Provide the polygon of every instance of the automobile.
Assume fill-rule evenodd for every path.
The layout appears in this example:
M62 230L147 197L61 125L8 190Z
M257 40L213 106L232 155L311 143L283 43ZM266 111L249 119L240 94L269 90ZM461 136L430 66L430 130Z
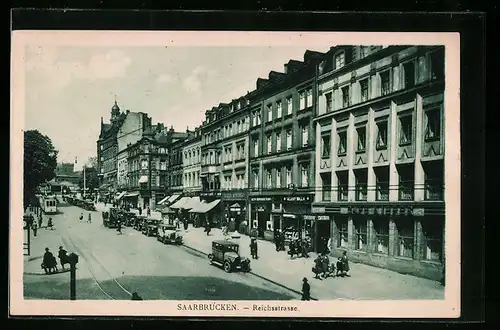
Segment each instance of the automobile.
M250 259L240 255L239 252L239 244L229 240L217 240L212 242L212 253L209 254L208 257L210 264L215 264L223 267L225 272L229 273L235 270L240 270L244 272L250 272Z
M135 219L134 225L134 229L139 230L137 231L142 231L143 223L144 223L146 218L145 216L137 215Z
M158 226L161 220L149 218L146 218L144 221L142 228L142 233L149 237L150 236L156 236L158 231Z
M176 228L176 226L171 224L160 224L158 227L158 231L157 240L165 244L182 244L183 242L183 238L181 232L181 230Z

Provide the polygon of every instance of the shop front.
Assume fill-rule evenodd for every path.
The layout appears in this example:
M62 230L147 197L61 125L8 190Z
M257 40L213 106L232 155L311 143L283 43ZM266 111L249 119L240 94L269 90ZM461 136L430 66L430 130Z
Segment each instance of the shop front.
M247 195L246 191L240 190L242 191L237 190L235 191L222 191L221 194L222 207L224 211L224 217L223 222L227 225L230 232L237 231L244 234L248 234L247 212Z
M122 197L123 201L123 203L131 207L132 208L138 208L139 204L138 205L139 197L140 193L136 191L137 192L131 192L126 194Z
M197 218L195 219L195 223L199 226L204 226L206 222L209 222L213 228L220 228L221 226L223 214L223 209L221 205L221 192L217 191L210 191L208 192L200 192L200 203L192 208L189 213L196 214Z
M274 224L271 217L271 214L273 198L270 196L265 197L261 196L252 196L250 198L251 226L250 231L252 236L254 236L265 239L270 240L274 240Z

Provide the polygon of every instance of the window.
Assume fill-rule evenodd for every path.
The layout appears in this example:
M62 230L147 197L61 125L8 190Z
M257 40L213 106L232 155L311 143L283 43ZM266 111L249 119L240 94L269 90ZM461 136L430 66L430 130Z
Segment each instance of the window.
M364 102L368 100L369 98L369 91L368 86L369 86L368 82L368 78L366 78L360 81L360 88L361 92L360 99L361 97L361 102Z
M302 147L307 147L308 145L308 138L309 140L308 131L308 126L303 126L302 129Z
M332 98L333 92L330 92L325 94L326 108L326 112L330 112L333 111L333 96Z
M293 110L292 105L293 107L293 100L292 96L288 96L286 99L287 105L285 111L285 115L287 115L292 114Z
M357 133L357 152L364 152L366 148L366 128L364 125L363 127L359 127L356 129Z
M258 188L259 186L259 175L258 170L254 170L253 173L253 184L254 188Z
M423 243L423 256L425 260L438 261L442 261L442 246L443 224L440 220L433 217L422 219Z
M381 167L374 168L374 170L376 178L376 200L385 201L389 200L389 167L385 166Z
M381 121L376 123L377 129L376 149L379 150L388 148L387 147L387 121Z
M267 107L267 122L272 121L273 117L272 104L268 104Z
M444 56L443 52L438 51L430 54L431 74L431 79L434 80L439 80L444 78Z
M408 62L404 64L403 64L404 84L404 88L412 88L415 84L415 66L414 62Z
M346 201L348 198L348 171L338 171L337 174L338 183L337 187L338 193L338 200L341 201Z
M444 200L444 167L442 161L434 161L430 162L424 162L425 184L425 200Z
M397 218L396 221L397 234L396 255L402 257L413 258L414 236L414 224L410 218Z
M165 161L161 161L160 164L160 170L167 170L167 165Z
M148 161L144 159L142 160L141 161L141 168L144 169L148 169Z
M306 107L311 107L312 105L313 100L312 95L312 88L310 88L306 90Z
M412 116L411 115L407 116L400 117L400 128L399 145L404 145L411 144L412 142Z
M365 169L355 171L356 185L355 189L356 195L356 200L361 201L363 201L367 199L367 172L368 171Z
M440 138L441 132L441 126L440 109L438 108L433 108L435 109L428 110L425 112L426 116L426 121L425 140L428 141L437 140Z
M304 187L308 187L309 175L309 166L306 164L305 164L301 166L301 186Z
M355 249L365 251L367 248L367 223L366 219L355 219L353 222L354 226L355 236Z
M305 91L301 91L300 93L299 91L299 110L301 110L305 109L306 106Z
M331 173L321 173L320 175L322 182L322 201L326 201L330 202L331 200L331 186L332 184Z
M399 200L413 200L414 186L414 170L413 165L398 165L399 183Z
M346 131L342 131L338 133L338 140L339 138L337 153L339 155L343 155L346 153L347 139L347 133Z
M348 248L348 219L345 217L337 217L335 221L338 230L337 247L340 248Z
M276 104L277 114L277 118L281 118L282 116L282 105L281 101L277 101Z
M389 224L387 219L373 218L373 226L375 237L375 245L374 249L376 253L388 254L389 250Z
M281 143L282 145L281 138L281 133L276 133L276 152L280 152L281 150Z
M272 153L272 136L270 135L268 136L267 137L267 153L270 154Z
M286 184L288 188L292 183L292 171L291 167L287 167L286 170Z
M254 139L253 141L254 157L258 157L259 155L259 143L258 139Z
M272 186L272 173L271 169L268 169L266 172L266 184L267 188L271 188Z
M350 104L350 95L349 86L346 86L341 89L342 95L343 107L348 107Z
M335 69L338 69L344 66L345 64L345 53L343 52L341 53L336 55L335 58Z
M321 138L321 154L322 158L328 158L330 157L331 145L331 135L329 134L323 134Z
M381 85L381 95L384 96L390 93L391 92L390 79L390 73L388 69L387 71L380 73Z
M287 150L291 150L292 148L292 132L290 129L286 131L286 140Z
M276 186L277 188L281 188L281 168L277 168L276 171Z
M257 126L257 114L258 113L254 112L252 114L252 126Z

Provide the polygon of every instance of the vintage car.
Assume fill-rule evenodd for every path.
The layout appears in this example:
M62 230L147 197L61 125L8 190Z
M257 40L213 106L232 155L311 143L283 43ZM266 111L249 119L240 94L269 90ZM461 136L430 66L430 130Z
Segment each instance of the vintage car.
M128 227L130 227L134 226L136 217L136 215L134 212L128 211L124 211L124 225Z
M107 211L102 212L103 217L103 225L108 228L116 228L118 223L118 221L122 221L121 216L121 214L119 210L115 208L111 208Z
M145 235L149 237L150 236L156 236L158 231L158 225L160 224L161 220L158 219L146 218L143 223L141 232Z
M160 224L158 227L158 231L157 240L165 244L182 244L183 242L183 238L181 234L181 230L180 229L176 229L176 226L171 224Z
M225 272L229 273L235 270L241 270L245 272L250 272L250 261L247 257L240 256L239 251L239 246L237 243L227 240L218 240L212 242L212 253L208 254L208 258L211 264L216 264L222 266Z
M137 215L135 219L134 225L134 229L139 230L137 231L142 231L142 229L143 225L146 220L146 218L145 216Z

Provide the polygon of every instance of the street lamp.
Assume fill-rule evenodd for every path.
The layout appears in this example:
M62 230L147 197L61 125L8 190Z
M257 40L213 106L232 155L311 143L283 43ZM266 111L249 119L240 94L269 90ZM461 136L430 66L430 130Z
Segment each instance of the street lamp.
M72 253L68 256L68 260L70 265L70 300L76 300L76 264L78 263L79 259L78 255L74 253Z

